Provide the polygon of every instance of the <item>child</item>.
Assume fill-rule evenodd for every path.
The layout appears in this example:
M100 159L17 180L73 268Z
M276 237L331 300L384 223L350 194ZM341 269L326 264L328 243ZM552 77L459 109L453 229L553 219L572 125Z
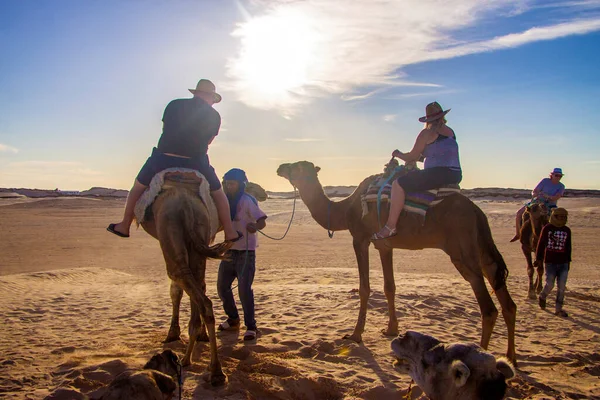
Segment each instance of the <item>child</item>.
M245 232L244 239L234 243L226 255L228 259L221 261L218 272L217 290L228 318L218 326L218 330L239 330L240 319L232 291L232 283L237 277L238 281L238 292L244 315L244 320L247 330L244 335L244 341L255 340L257 333L252 285L255 274L255 250L257 246L257 231L265 228L267 215L259 207L255 198L244 192L247 181L245 171L235 168L227 172L223 178L223 187L229 201L232 222L235 229Z
M562 208L554 208L550 218L550 222L543 227L536 252L536 262L545 262L546 278L546 284L539 296L539 305L541 309L545 309L546 305L546 298L553 289L555 279L557 282L556 315L562 317L568 317L568 314L562 309L564 300L567 278L571 260L571 232L570 228L566 226L568 214L566 209Z

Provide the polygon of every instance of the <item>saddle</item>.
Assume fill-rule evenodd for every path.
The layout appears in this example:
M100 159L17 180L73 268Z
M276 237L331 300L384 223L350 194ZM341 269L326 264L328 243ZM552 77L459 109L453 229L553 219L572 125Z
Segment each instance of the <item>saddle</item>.
M195 170L183 168L169 168L158 173L154 176L149 185L136 204L134 210L135 219L137 227L145 221L151 220L152 216L152 205L157 196L163 191L175 187L184 188L196 194L203 199L209 208L211 216L215 216L215 218L211 218L211 236L215 235L219 226L216 209L210 193L209 183L202 174Z
M396 166L391 162L385 165L386 168L383 174L377 176L367 189L365 193L361 196L361 200L363 208L363 217L368 213L368 207L369 203L377 203L379 211L380 205L385 204L389 207L389 200L391 196L391 187L393 182L399 177L417 168L415 164L408 164L404 166L399 166L396 161ZM405 205L402 212L417 214L424 217L429 208L433 207L443 201L446 197L456 193L460 193L460 186L457 184L449 184L441 187L424 191L406 193Z

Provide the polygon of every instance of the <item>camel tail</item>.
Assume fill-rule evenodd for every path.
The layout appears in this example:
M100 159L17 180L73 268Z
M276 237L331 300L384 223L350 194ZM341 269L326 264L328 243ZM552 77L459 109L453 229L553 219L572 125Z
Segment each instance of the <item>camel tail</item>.
M494 279L493 289L496 291L500 289L506 285L506 280L509 274L507 266L501 254L497 248L493 239L490 227L486 215L479 207L475 206L478 224L478 234L482 251L487 253L495 263L497 267Z
M186 238L191 246L201 255L210 258L219 259L223 259L225 253L231 245L225 243L221 243L213 246L209 246L210 236L210 218L208 215L208 207L200 206L197 201L186 194L181 202L181 221L186 233ZM203 231L207 237L203 237Z

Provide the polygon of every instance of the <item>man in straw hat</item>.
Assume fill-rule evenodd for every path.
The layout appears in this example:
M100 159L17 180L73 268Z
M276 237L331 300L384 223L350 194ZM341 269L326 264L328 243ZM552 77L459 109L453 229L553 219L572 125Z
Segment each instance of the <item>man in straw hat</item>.
M392 157L397 157L407 162L419 162L422 156L424 160L424 169L411 171L394 181L392 187L390 209L388 220L380 231L372 235L371 240L379 240L388 238L395 235L397 222L404 205L406 193L428 190L451 184L458 184L462 179L462 173L459 158L458 144L453 130L447 126L445 116L451 109L444 110L437 101L426 105L426 115L420 118L419 121L425 123L425 127L419 134L412 150L407 153L403 153L398 150L393 150Z
M218 103L223 99L216 91L216 87L210 80L201 79L197 84L195 89L188 89L194 97L173 100L166 107L163 116L163 131L158 143L137 176L133 186L128 196L122 221L118 223L111 223L106 230L120 237L129 237L130 226L133 220L135 204L149 185L154 175L163 170L170 168L187 168L199 171L208 181L212 197L216 206L220 222L224 229L225 241L238 241L243 235L234 229L230 217L229 203L214 169L210 164L207 152L209 146L218 134L221 122L220 114L213 108L214 103Z

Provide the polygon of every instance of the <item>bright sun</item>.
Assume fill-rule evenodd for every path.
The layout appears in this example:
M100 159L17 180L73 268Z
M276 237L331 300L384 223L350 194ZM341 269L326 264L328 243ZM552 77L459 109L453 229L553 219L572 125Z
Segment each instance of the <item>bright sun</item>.
M285 101L293 92L309 82L309 69L314 61L314 53L316 42L316 33L307 17L299 12L291 9L280 9L271 14L252 19L242 25L234 32L234 36L240 36L242 47L238 57L231 66L231 71L245 92L250 94L254 97L267 96L272 100Z

